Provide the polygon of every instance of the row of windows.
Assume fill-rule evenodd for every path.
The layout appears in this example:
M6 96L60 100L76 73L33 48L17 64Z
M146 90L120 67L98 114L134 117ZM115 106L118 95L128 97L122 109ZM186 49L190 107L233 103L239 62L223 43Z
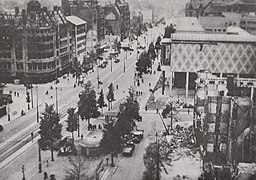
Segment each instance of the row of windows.
M52 50L53 48L53 44L52 43L50 44L43 44L31 43L29 44L28 45L28 50L31 51L41 51Z
M52 69L56 68L56 66L55 62L51 62L49 63L29 63L28 65L28 69L31 70L37 70L48 69Z
M0 69L11 69L11 63L9 62L0 62Z
M42 52L42 53L39 51L34 53L33 52L29 52L28 55L28 59L39 59L50 58L54 56L54 55L53 51L49 52Z
M11 58L11 52L0 52L0 58Z
M77 41L80 41L86 39L86 38L85 34L84 36L82 36L78 38L77 37Z
M207 32L226 32L226 29L206 29Z
M241 21L241 24L256 24L256 21Z

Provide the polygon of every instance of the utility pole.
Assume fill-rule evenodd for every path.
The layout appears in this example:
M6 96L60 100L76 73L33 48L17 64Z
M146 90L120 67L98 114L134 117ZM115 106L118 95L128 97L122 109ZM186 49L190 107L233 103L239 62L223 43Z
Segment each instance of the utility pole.
M38 146L39 160L39 167L38 165L39 169L39 173L43 172L42 171L42 167L41 156L41 149L39 144L39 140L38 142Z
M172 106L173 106L171 102L171 129L173 129L173 110Z
M34 85L30 84L31 96L31 101L32 109L34 107L33 104L33 86Z
M37 123L39 123L39 113L38 100L38 85L36 86L37 98Z
M159 165L159 147L158 138L158 134L156 131L156 146L157 150L156 165L156 169L157 167L156 172L156 180L160 180L160 176L159 171L160 170Z
M58 115L58 102L57 89L58 91L57 87L56 85L56 111Z
M10 121L10 111L9 102L7 102L7 107L8 117L8 121Z
M98 90L100 85L99 80L99 72L98 61L98 57L96 61L97 67L97 80Z

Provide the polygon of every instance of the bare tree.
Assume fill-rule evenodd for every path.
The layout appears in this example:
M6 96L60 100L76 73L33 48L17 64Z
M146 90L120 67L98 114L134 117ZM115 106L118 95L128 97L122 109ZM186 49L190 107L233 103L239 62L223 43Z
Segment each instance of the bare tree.
M74 156L69 158L69 161L70 167L65 170L66 173L65 180L78 180L87 179L88 163L89 165L88 160L86 160L83 156L79 154L80 155Z

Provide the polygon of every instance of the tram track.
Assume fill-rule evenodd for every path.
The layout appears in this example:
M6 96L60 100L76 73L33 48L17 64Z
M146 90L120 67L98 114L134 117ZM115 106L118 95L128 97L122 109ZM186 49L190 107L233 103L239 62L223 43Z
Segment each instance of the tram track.
M32 143L32 138L31 133L33 133L33 139L36 139L39 134L39 128L40 124L36 123L26 130L16 137L15 137L9 141L7 139L5 144L0 144L0 155L0 169L2 169L13 161L21 154L26 150L24 150L15 155L15 157L10 157L23 147L29 143ZM108 74L102 78L102 79L104 83L102 87L105 88L112 82L114 83L118 78L119 77L123 76L121 72L123 71L121 63L118 68L116 68L113 72ZM61 124L64 124L66 119L64 118L67 114L66 115L66 111L68 108L67 106L63 106L60 110L60 119ZM132 67L134 62L135 61L131 60L129 65L127 67L127 71ZM89 80L96 82L97 78L98 77L94 76L87 79L91 79ZM127 59L127 60L133 59L131 58L135 56L133 55ZM64 101L64 98L60 99L60 100ZM77 91L78 89L74 90Z

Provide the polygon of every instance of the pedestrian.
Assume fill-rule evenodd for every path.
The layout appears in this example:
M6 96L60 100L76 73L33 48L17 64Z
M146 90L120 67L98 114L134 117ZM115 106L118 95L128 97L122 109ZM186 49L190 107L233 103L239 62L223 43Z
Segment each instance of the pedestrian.
M83 134L81 134L81 140L83 140Z
M16 92L14 90L14 96L16 96Z
M156 111L157 115L159 111L157 107Z
M147 111L147 104L145 107L145 111Z
M76 84L74 82L74 88L76 88Z
M48 159L46 162L46 166L48 167L49 166Z
M48 89L45 94L48 95L49 94Z
M116 89L118 89L118 85L116 85Z
M188 115L190 113L190 109L188 109Z
M19 97L19 93L17 91L17 97Z
M106 158L107 163L107 167L108 165L109 158Z
M47 172L44 172L44 180L48 179L48 175Z
M154 74L156 74L156 71L154 69Z
M149 86L151 86L151 83L149 83Z
M144 80L142 78L142 83L144 83Z

